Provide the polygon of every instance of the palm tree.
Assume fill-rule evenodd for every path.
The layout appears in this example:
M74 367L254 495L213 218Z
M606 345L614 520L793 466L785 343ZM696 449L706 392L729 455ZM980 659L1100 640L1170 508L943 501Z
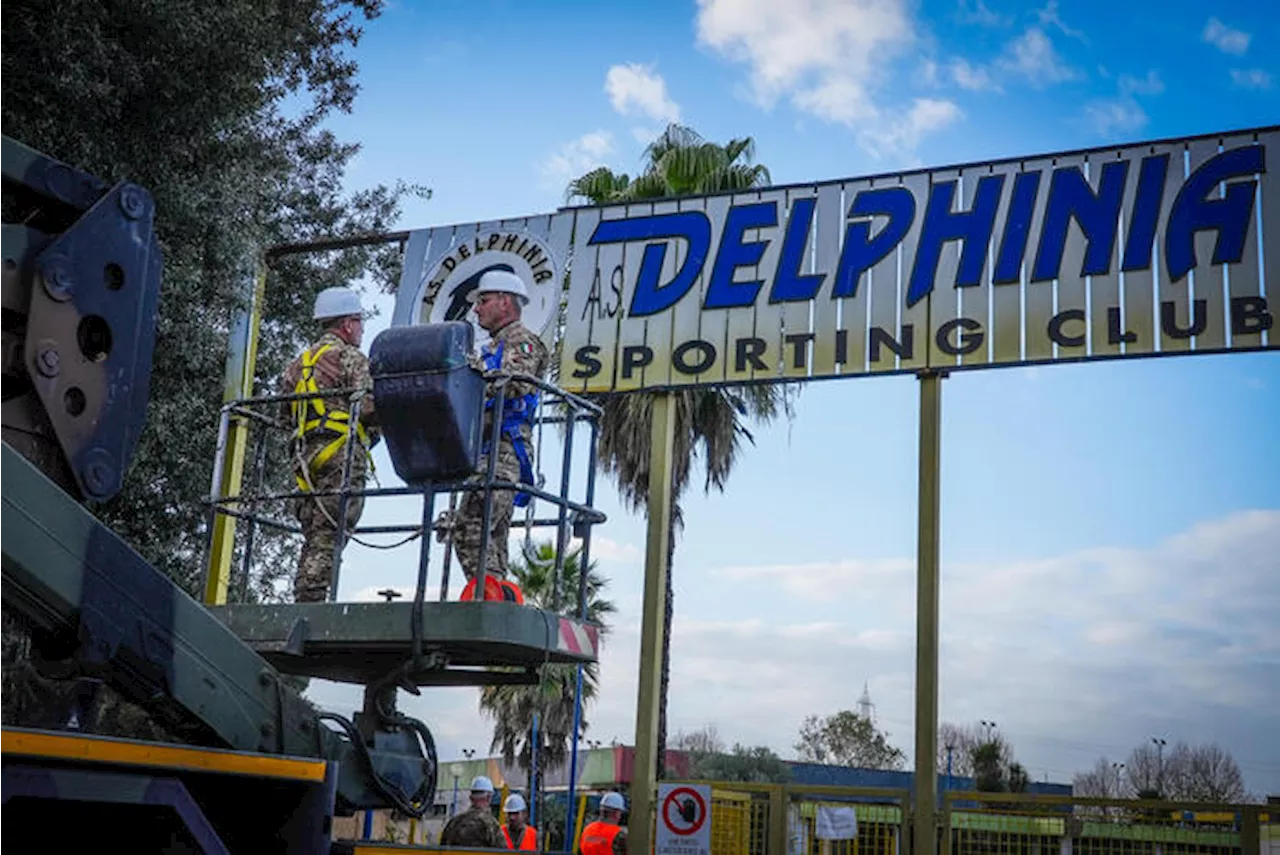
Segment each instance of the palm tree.
M695 459L700 461L705 471L704 492L722 491L746 441L755 444L746 421L767 424L784 414L791 419L795 386L778 384L686 389L670 393L675 411L671 517L667 559L659 707L657 773L664 778L673 601L672 570L678 531L684 526L680 500L687 489ZM641 199L654 199L765 187L771 182L767 167L752 163L755 142L750 138L734 139L724 145L708 142L690 128L674 124L645 149L646 169L634 179L601 167L569 183L566 199L583 198L596 205ZM608 393L596 398L602 407L598 456L602 470L613 478L626 505L634 512L647 508L651 444L650 417L654 400L652 393Z
M540 743L539 767L558 767L567 761L573 732L574 700L577 678L577 665L548 664L542 667L539 682L533 685L505 685L483 687L480 698L480 710L495 721L490 751L501 751L505 764L517 764L526 771L531 770L533 745L532 735L534 716L538 716ZM523 552L510 569L514 580L521 588L527 604L568 616L578 616L577 592L580 572L580 549L571 550L565 556L561 579L561 590L568 593L556 603L555 580L555 545L549 541L537 544L530 555ZM587 574L587 621L598 626L601 641L609 631L605 619L616 611L616 604L600 596L609 581L597 572L595 561L590 564ZM588 663L583 669L582 708L598 694L598 663ZM585 710L580 725L580 730L586 730Z

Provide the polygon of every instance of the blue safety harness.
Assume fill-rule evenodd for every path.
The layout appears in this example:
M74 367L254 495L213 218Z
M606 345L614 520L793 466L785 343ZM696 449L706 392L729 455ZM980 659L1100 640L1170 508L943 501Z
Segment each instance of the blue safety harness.
M537 392L504 399L500 432L510 440L520 465L520 479L523 484L535 485L532 463L520 428L523 423L531 426L539 401ZM506 341L499 341L496 351L490 351L487 346L480 352L485 371L500 371ZM531 497L527 492L517 492L514 498L514 506L526 507ZM483 450L486 455L491 454L490 433L486 430ZM494 401L492 397L485 400L485 411L492 411Z

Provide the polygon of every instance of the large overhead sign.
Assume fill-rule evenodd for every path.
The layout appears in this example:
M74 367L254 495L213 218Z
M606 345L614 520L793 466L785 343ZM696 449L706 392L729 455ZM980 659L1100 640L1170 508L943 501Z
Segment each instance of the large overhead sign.
M848 376L935 368L967 368L1277 347L1272 314L1280 294L1280 175L1268 158L1276 149L1280 128L1274 128L742 193L576 210L559 383L567 389L590 392L715 383Z

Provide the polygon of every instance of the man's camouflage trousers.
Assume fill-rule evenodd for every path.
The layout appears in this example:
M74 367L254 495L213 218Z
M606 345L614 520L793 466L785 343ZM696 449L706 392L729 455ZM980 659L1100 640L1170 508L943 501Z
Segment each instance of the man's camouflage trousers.
M337 540L337 529L333 523L339 519L341 495L311 496L295 501L295 511L304 538L294 588L295 602L323 602L328 600L334 566L334 551ZM341 489L344 460L340 450L325 466L310 472L311 488L316 492L335 491ZM353 458L349 489L356 493L366 488L367 464L363 451L358 448ZM348 533L356 526L363 512L364 496L348 495L346 521Z
M465 494L461 503L454 530L454 547L466 578L470 579L479 572L485 495L483 491L472 491ZM504 578L508 575L508 541L514 506L514 494L511 490L493 489L490 534L486 572ZM520 464L510 441L505 440L499 443L494 477L499 480L520 481ZM478 471L482 477L487 473L488 455L481 455Z

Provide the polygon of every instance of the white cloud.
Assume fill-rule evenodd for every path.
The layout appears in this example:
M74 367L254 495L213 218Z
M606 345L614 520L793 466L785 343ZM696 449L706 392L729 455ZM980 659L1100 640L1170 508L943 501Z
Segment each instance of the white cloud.
M639 114L657 121L677 123L680 119L680 108L669 96L663 77L653 71L651 66L633 64L611 66L606 75L605 90L615 111L624 116Z
M784 4L766 0L698 0L697 31L699 42L750 68L750 98L767 110L785 97L798 109L828 121L847 124L866 145L878 140L915 145L922 133L946 124L926 121L929 116L942 115L935 102L913 108L905 120L880 107L877 92L895 79L893 64L919 43L906 0L801 0ZM953 104L949 116L960 116ZM905 127L915 128L915 133L903 133Z
M955 722L994 718L1034 776L1065 782L1104 753L1123 753L1158 732L1193 741L1214 739L1233 752L1253 790L1280 791L1280 747L1271 739L1273 710L1280 708L1280 639L1273 616L1280 612L1280 578L1275 571L1280 548L1280 510L1255 510L1200 524L1149 548L1096 547L1047 558L956 564L944 562L941 584L941 717ZM879 559L852 558L796 565L736 566L700 569L725 584L754 591L760 606L752 615L717 615L716 606L678 598L672 636L670 732L716 723L725 740L770 746L787 758L803 716L851 707L866 681L890 741L912 754L915 635L915 561L904 557ZM635 596L618 596L618 612L601 651L599 699L587 711L591 738L633 742L640 605ZM477 716L477 689L426 690L421 698L401 694L401 708L428 721L446 760L456 756L458 747L486 748L492 723ZM338 711L359 708L359 690L313 681L312 698ZM638 550L596 539L592 547L633 555ZM808 619L778 620L789 604L801 606Z
M1065 24L1058 13L1058 0L1049 0L1045 8L1035 11L1041 25L1045 27L1057 27L1064 35L1084 41L1088 41L1081 31L1071 28Z
M1252 35L1231 27L1223 23L1216 17L1211 17L1207 23L1202 34L1203 40L1215 46L1222 52L1237 55L1243 55L1247 51Z
M607 165L606 158L614 151L612 135L608 131L599 130L587 133L576 139L565 143L542 164L541 170L544 183L563 188L568 181L598 167Z
M1234 85L1241 88L1254 89L1268 89L1272 86L1273 78L1271 74L1263 69L1256 68L1247 70L1239 69L1232 69L1230 73Z
M1040 86L1077 79L1081 74L1066 63L1057 52L1050 38L1038 27L1031 27L1007 46L1004 54L996 63L1000 69L1034 86Z
M1113 99L1097 99L1085 104L1084 111L1086 119L1097 133L1104 136L1111 136L1117 133L1133 133L1145 126L1149 117L1134 98L1126 96Z
M1154 95L1162 93L1165 87L1157 71L1149 70L1146 76L1140 79L1127 74L1122 74L1118 83L1121 93L1125 95L1135 94L1146 95Z
M1158 72L1150 69L1144 78L1138 78L1129 74L1122 74L1117 81L1118 96L1113 98L1094 99L1084 105L1085 121L1100 135L1105 137L1135 133L1145 127L1149 117L1135 96L1153 96L1164 92L1164 84Z
M972 0L972 7L969 0L958 0L958 7L957 18L963 23L970 23L988 27L997 27L1006 26L1012 22L1012 17L1002 15L990 9L983 0Z
M990 90L998 92L1002 90L988 69L980 66L970 64L967 60L961 58L954 61L950 66L951 74L957 85L967 90L976 91Z

